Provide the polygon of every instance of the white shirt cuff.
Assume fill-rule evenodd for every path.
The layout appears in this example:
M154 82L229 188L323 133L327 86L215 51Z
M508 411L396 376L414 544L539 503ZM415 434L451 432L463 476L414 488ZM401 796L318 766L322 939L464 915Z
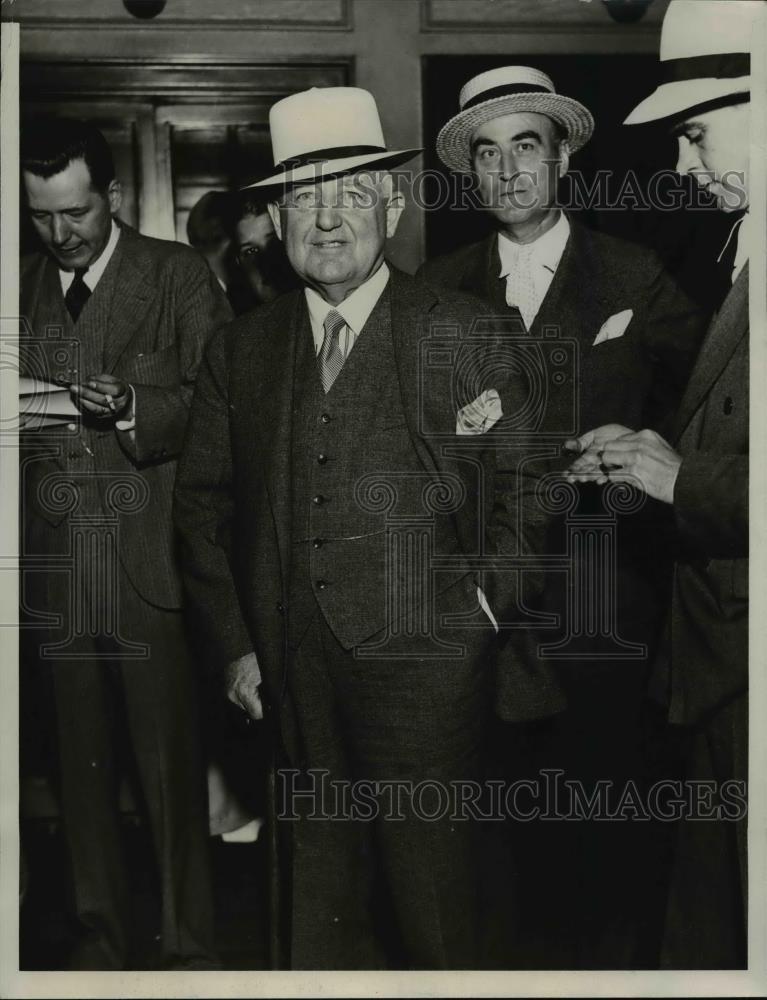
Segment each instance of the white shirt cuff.
M135 429L136 420L135 409L135 392L133 386L129 386L130 399L125 416L115 422L115 427L120 431L130 431Z

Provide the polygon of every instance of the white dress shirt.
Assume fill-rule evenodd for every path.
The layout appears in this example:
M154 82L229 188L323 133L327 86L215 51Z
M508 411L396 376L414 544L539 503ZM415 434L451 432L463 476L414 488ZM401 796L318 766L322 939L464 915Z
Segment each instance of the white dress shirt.
M112 218L110 234L106 246L96 261L89 266L83 278L85 283L92 293L95 289L105 270L116 248L120 235L120 229ZM66 294L75 277L74 271L59 269L59 275L63 294Z
M566 215L561 211L557 223L536 240L528 244L517 244L503 233L499 233L498 246L500 261L500 277L506 277L506 295L507 303L518 307L526 326L529 330L539 310L553 279L570 235L570 227Z
M344 359L348 357L359 335L387 285L390 273L384 261L377 271L337 306L333 306L326 301L313 289L306 287L305 293L315 348L315 354L319 354L325 336L324 323L329 312L334 311L340 314L346 322L346 326L341 332L339 338L339 348Z
M92 294L103 275L116 248L120 237L120 230L113 217L111 224L110 234L104 250L94 263L90 265L82 277ZM135 390L129 385L129 392L130 400L122 418L116 421L115 425L118 430L125 432L134 432L136 420L135 411ZM59 276L63 294L67 292L75 277L74 271L69 271L59 268ZM69 429L75 430L75 424L70 424Z

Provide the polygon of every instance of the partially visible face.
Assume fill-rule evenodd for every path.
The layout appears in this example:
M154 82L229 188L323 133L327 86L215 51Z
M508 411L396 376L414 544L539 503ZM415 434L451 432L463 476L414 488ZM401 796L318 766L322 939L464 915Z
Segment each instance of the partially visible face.
M276 233L268 212L264 210L258 214L246 214L238 222L236 226L236 236L237 252L244 266L249 261L255 260L259 254L268 248L276 238Z
M476 128L471 137L472 167L478 177L480 197L484 205L503 226L534 225L547 215L555 203L558 178L567 172L568 160L566 146L558 140L555 124L547 116L532 112L519 112L498 117Z
M279 236L283 241L290 263L299 277L331 303L338 304L375 272L383 259L386 238L394 235L403 206L401 196L394 192L390 175L358 174L312 184L298 185L278 204L270 204L269 211Z
M746 102L691 116L674 129L678 144L677 172L683 175L691 175L699 185L715 198L719 209L728 213L748 207L750 103Z
M272 248L277 240L276 233L268 212L264 211L258 214L246 214L238 222L235 229L235 236L238 259L249 285L260 301L265 301L272 298L270 284L263 265L268 251Z
M83 158L71 161L61 172L48 178L43 178L27 171L22 172L29 210L33 224L43 244L61 268L68 270L87 268L98 259L107 244L111 229L112 216L120 208L121 196L119 183L113 179L106 192L100 192L92 186L89 170Z

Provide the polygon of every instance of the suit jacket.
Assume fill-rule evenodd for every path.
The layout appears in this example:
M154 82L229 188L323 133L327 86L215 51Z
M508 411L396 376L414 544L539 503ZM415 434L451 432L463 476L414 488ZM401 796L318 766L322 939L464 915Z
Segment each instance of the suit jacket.
M675 563L671 612L658 673L664 677L672 722L695 725L748 689L748 583L749 347L748 268L746 264L710 326L673 426L671 441L683 458L674 490L673 508L681 547Z
M193 386L205 343L212 332L231 317L231 311L209 267L196 252L182 245L143 236L120 222L121 235L107 270L116 269L113 295L101 307L103 314L97 318L103 335L103 369L134 386L136 426L133 434L98 425L91 436L95 468L98 473L139 474L145 482L147 499L139 509L120 518L120 560L131 581L144 599L162 608L179 608L182 594L178 571L171 513L173 483L187 421ZM21 307L30 347L47 336L49 325L62 315L63 301L56 262L46 254L34 254L22 262ZM59 468L55 458L31 462L25 484L25 504L30 515L44 520L55 531L65 515L37 502L37 486L45 475ZM107 480L98 480L107 510ZM25 436L33 446L36 431Z
M575 391L551 393L537 430L571 437L603 423L619 422L629 426L661 426L677 406L705 332L705 317L665 272L657 255L642 247L589 229L570 218L571 233L554 277L528 334L537 340L558 330L560 336L577 345L567 376L569 386L575 383ZM502 313L517 312L505 303L506 280L499 277L498 234L493 234L481 241L425 263L419 272L427 281L440 286L472 292ZM606 319L629 308L634 314L623 335L594 346L594 341Z
M556 272L527 336L531 349L540 353L539 398L535 435L558 444L593 427L615 422L631 427L649 426L664 430L679 401L705 330L705 317L665 273L657 256L642 247L593 231L570 218L571 233ZM657 641L666 577L647 541L671 526L662 505L649 501L639 513L619 518L616 530L615 593L618 635L624 640L651 646ZM558 629L524 630L512 638L520 659L528 663L531 676L538 670L546 701L553 704L551 677L556 676L566 685L573 680L563 666L538 658L538 645L563 638L569 605L566 578L560 573L527 574L526 604L560 621ZM501 278L497 233L483 240L425 264L420 273L439 284L476 293L502 314L519 313L505 302L506 279ZM540 553L555 554L568 552L567 523L565 515L554 515L545 526L531 525ZM578 487L578 514L606 514L599 487ZM500 674L498 710L505 719L521 719L514 691ZM594 343L605 321L629 309L633 314L621 336ZM556 475L569 465L573 456L563 452L537 464L538 474ZM593 644L586 638L582 646L572 646L572 655L588 656ZM565 347L566 364L555 364L558 345ZM501 396L504 413L514 409L514 399ZM535 516L534 503L524 505L525 517ZM584 671L578 662L576 676Z
M213 658L222 666L255 650L272 702L280 701L285 667L285 628L291 536L291 429L297 337L307 323L304 291L294 291L239 318L214 338L203 362L193 404L189 432L176 483L175 515L182 542L183 562L189 594ZM439 442L455 443L456 405L452 388L453 367L437 359L434 371L422 371L421 339L437 329L445 329L456 344L467 337L474 321L489 311L480 301L431 287L390 267L392 339L404 417L415 450L426 472L465 476L465 464L446 454ZM478 491L476 481L467 483L468 502L455 515L456 531L464 553L477 554L477 535L493 490Z

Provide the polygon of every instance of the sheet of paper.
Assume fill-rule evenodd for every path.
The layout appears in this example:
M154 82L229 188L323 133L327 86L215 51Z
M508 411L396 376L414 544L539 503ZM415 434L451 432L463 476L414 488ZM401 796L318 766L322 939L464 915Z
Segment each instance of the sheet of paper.
M80 414L72 399L68 388L27 376L19 376L19 413L27 418L22 425L26 430L41 425L38 419L36 423L33 418L58 419L61 423L75 418L79 418Z

